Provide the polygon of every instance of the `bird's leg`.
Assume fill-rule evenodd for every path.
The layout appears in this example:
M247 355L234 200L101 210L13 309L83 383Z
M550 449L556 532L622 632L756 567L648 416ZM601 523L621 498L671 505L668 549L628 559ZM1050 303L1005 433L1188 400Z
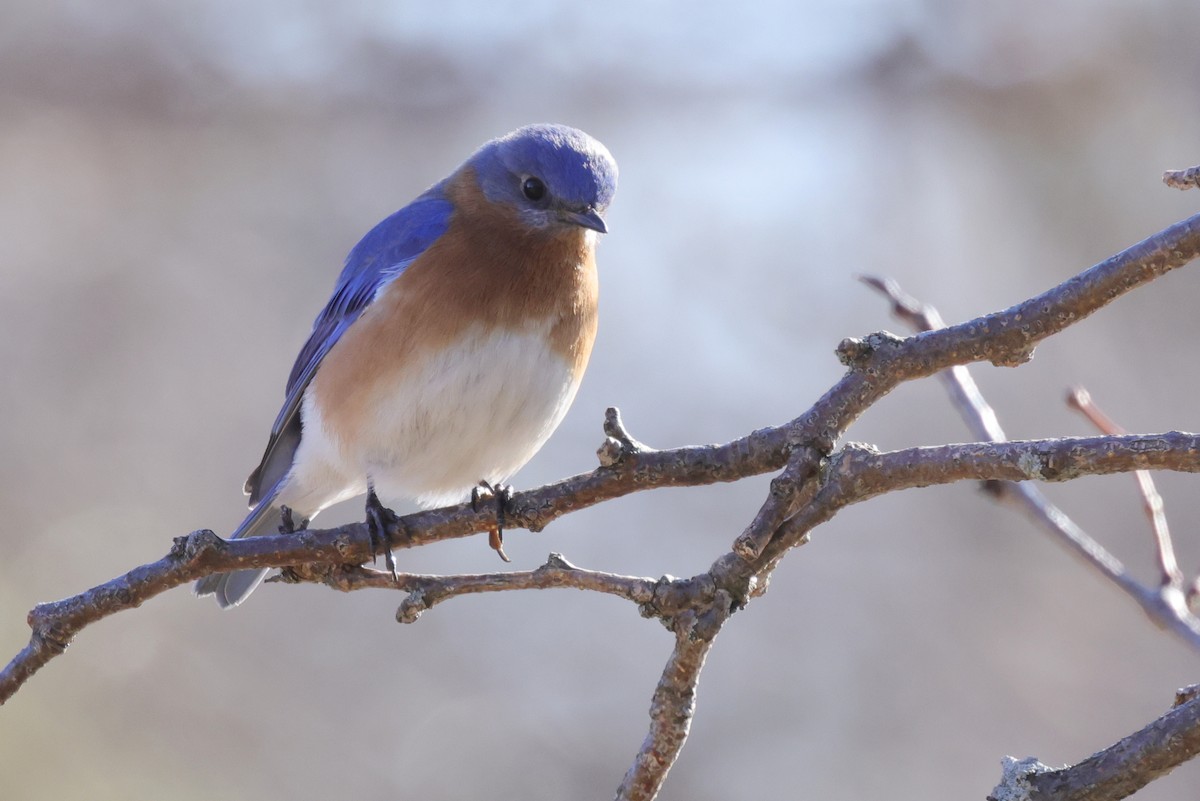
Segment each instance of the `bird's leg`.
M295 518L295 511L287 505L281 505L280 510L280 524L277 529L279 534L293 534L306 529L310 521L307 517L296 523ZM279 576L266 580L271 581L300 582L304 580L300 574L302 566L281 567Z
M278 530L282 534L290 534L307 529L309 522L309 518L304 518L297 524L294 518L294 510L284 504L280 509L281 523Z
M390 528L395 526L398 519L393 511L383 506L376 493L372 482L368 479L368 490L366 502L366 513L373 565L376 561L378 553L381 549L385 556L385 563L394 581L398 578L393 555L390 534Z
M506 524L507 509L513 494L512 486L504 484L492 484L486 480L482 480L472 489L471 500L473 511L479 511L479 504L481 496L481 489L485 490L494 498L496 509L496 527L489 531L489 544L497 553L504 562L511 562L503 550L503 531Z

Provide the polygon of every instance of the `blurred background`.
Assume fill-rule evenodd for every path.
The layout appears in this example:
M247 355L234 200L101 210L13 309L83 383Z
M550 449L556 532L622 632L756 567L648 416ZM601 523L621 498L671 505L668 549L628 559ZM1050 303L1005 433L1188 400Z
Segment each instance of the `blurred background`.
M26 611L161 557L174 537L204 526L226 534L245 513L241 484L260 456L289 368L349 249L368 228L454 168L483 141L534 120L573 123L605 142L621 165L620 187L601 249L602 326L589 373L566 423L514 483L526 488L594 467L604 407L619 405L634 435L657 447L725 441L799 415L843 373L832 352L841 338L899 326L854 274L889 274L953 322L1012 305L1196 211L1200 196L1163 188L1161 171L1200 162L1200 7L1193 0L956 2L881 0L730 3L281 2L7 0L0 10L0 647L6 660L27 641ZM478 596L450 601L408 627L392 622L400 595L269 585L231 614L181 588L90 628L0 710L0 794L9 799L609 798L644 737L651 692L672 644L668 632L621 600L565 590ZM965 484L893 495L844 511L781 565L768 593L725 627L704 671L692 735L662 798L982 798L998 780L1003 754L1074 763L1160 715L1177 687L1198 680L1198 658L1022 519ZM1067 385L1081 383L1130 430L1196 429L1198 265L1170 274L1041 346L1028 366L974 371L1013 438L1090 433L1061 403ZM584 567L639 575L693 575L730 547L767 492L767 477L728 486L655 492L619 500L506 539L514 569L534 568L555 550ZM1119 476L1048 487L1049 494L1143 578L1154 580L1151 541L1131 478ZM888 449L967 438L936 380L898 388L847 435ZM1192 475L1160 479L1186 570L1200 569L1200 493ZM398 555L403 570L463 572L501 569L482 537ZM1195 763L1148 788L1139 799L1192 798L1200 773ZM326 512L321 525L361 518L357 502Z

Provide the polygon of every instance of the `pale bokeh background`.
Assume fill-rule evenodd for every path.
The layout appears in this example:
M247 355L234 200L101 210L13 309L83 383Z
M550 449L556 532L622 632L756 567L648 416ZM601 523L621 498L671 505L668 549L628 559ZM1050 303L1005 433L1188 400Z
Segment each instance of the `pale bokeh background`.
M603 318L593 364L567 422L516 481L523 488L593 467L604 406L620 405L634 434L656 446L724 441L799 414L842 373L832 353L840 338L898 326L853 274L886 272L956 322L1021 300L1196 210L1199 196L1161 187L1161 170L1200 162L1200 6L1192 1L963 3L872 0L758 4L342 3L9 0L0 11L0 638L5 660L26 642L25 611L160 557L173 537L203 526L227 533L243 515L242 481L259 456L292 360L351 246L370 226L456 166L482 141L533 120L575 123L607 143L621 165L621 184L601 252ZM644 735L649 695L671 645L667 633L623 601L567 591L458 598L406 628L391 622L400 596L269 585L233 614L178 590L90 629L0 711L0 795L7 799L609 798ZM693 735L662 798L981 798L996 783L1002 754L1075 762L1162 713L1176 687L1198 679L1197 656L1146 622L1136 608L1024 522L965 485L900 494L845 511L783 564L768 593L725 628L704 672ZM1013 437L1088 433L1060 404L1066 385L1079 381L1132 430L1197 429L1196 313L1200 267L1161 279L1041 347L1029 366L976 371ZM507 539L515 569L536 567L552 549L587 567L654 576L702 571L744 527L766 491L766 478L731 486L659 492L621 500ZM1150 541L1130 478L1113 476L1048 491L1144 577L1153 577ZM966 435L935 381L899 388L848 435L889 448L963 440ZM1164 476L1162 485L1187 569L1200 567L1200 494L1193 476ZM474 571L501 567L480 538L400 555L409 570ZM1191 765L1142 793L1145 800L1193 797L1200 765ZM330 524L358 517L357 502L321 519Z

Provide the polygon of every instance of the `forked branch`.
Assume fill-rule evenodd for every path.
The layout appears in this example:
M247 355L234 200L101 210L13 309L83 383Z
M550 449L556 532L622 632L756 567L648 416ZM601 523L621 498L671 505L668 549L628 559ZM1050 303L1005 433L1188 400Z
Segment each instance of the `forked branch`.
M1024 303L970 321L902 338L883 332L841 342L837 353L849 370L804 413L784 425L760 429L727 444L653 450L630 436L615 409L608 412L596 470L515 495L507 510L508 527L538 530L564 514L638 491L669 486L698 486L781 470L757 515L704 573L685 579L650 579L584 570L555 555L537 570L466 576L391 575L358 567L370 557L371 538L366 524L227 542L204 530L179 538L167 556L63 601L40 605L30 612L31 642L0 673L0 702L6 700L89 624L205 575L246 567L285 567L284 580L320 581L342 590L386 586L408 593L396 617L407 623L445 599L480 592L568 587L612 594L636 603L642 614L659 618L674 635L673 648L652 699L649 734L617 792L620 799L654 799L685 742L693 712L699 675L712 642L732 613L763 592L774 566L814 528L847 506L895 490L965 480L1012 482L1024 493L1029 481L1061 481L1084 475L1152 469L1200 472L1200 436L1182 433L1008 442L961 365L982 360L1013 367L1030 359L1034 346L1132 290L1200 256L1200 214L1182 221ZM901 383L952 368L960 407L971 410L979 443L881 452L859 445L836 446L861 413ZM389 533L396 548L408 548L487 531L495 525L494 511L463 504L401 517ZM1063 536L1067 543L1116 577L1122 566L1085 536ZM1189 623L1176 633L1200 644L1200 629Z

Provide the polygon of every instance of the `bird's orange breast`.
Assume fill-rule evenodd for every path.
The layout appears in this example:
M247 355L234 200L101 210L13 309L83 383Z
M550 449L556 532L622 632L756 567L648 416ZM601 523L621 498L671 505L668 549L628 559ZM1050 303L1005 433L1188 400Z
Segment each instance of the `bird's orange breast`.
M465 170L447 188L456 208L445 234L392 281L344 334L323 360L310 387L328 435L336 441L370 435L363 430L377 405L387 403L389 394L405 377L423 375L432 358L440 356L481 332L506 331L521 334L534 330L545 332L550 350L562 359L576 384L586 367L596 332L598 291L593 234L577 227L553 234L524 231L510 209L486 201L476 187L474 176Z

